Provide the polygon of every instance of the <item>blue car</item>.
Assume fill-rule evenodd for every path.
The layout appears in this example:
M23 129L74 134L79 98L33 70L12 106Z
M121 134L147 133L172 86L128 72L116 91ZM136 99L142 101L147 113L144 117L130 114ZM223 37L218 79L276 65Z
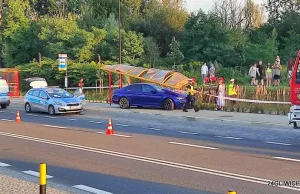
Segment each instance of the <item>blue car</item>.
M120 108L127 109L133 106L140 107L163 108L166 110L179 109L185 104L186 100L186 95L177 93L172 91L168 89L161 89L154 84L142 83L134 84L125 87L121 89L114 91L112 99L113 104L119 104Z

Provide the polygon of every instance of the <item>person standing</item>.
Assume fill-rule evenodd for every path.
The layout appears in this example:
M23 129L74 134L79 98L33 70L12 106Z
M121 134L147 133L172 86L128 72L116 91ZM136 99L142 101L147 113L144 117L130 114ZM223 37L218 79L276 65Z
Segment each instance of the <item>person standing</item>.
M236 89L234 83L234 81L236 80L232 79L231 78L230 83L228 87L228 94L230 98L236 98L237 94ZM235 105L236 103L236 101L232 100L232 105Z
M256 85L256 75L258 74L259 76L259 74L258 70L256 66L258 65L254 64L253 65L249 70L249 75L251 78L251 86Z
M266 86L269 87L271 86L272 79L273 73L272 68L270 63L268 63L265 69L266 79Z
M225 94L225 87L226 87L224 83L225 81L223 77L220 77L219 80L219 84L217 90L217 110L223 110L223 109L225 105L225 98L224 100Z
M207 78L208 72L208 68L206 64L207 63L204 63L201 68L201 72L203 83L205 78L206 76Z
M275 86L279 86L280 84L280 76L282 68L281 64L280 66L280 61L276 60L276 61L273 67L274 71L274 84Z
M263 87L264 83L264 70L263 66L262 61L259 61L259 63L257 67L257 71L258 69L256 76L257 85L260 85L260 83Z
M84 80L85 79L81 78L78 84L79 89L79 93L82 94L83 92Z
M213 63L211 63L210 66L209 73L209 77L210 79L215 76L215 68Z
M183 112L188 112L188 110L187 110L189 105L192 104L190 105L194 108L195 112L198 112L199 110L200 109L196 108L195 103L195 99L194 95L195 95L194 87L194 83L193 79L189 79L188 82L188 84L186 88L186 93L187 97L186 98L186 102L183 108Z

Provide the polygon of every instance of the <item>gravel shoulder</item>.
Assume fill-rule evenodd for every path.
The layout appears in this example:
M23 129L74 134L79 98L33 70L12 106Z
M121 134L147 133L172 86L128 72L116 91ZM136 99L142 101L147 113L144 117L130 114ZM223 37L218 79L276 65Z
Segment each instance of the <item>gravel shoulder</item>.
M5 168L0 168L0 193L3 194L28 194L39 193L39 180L38 178L29 176L22 173ZM53 183L47 181L47 194L72 194L70 193L86 194L86 192L82 192L73 188Z

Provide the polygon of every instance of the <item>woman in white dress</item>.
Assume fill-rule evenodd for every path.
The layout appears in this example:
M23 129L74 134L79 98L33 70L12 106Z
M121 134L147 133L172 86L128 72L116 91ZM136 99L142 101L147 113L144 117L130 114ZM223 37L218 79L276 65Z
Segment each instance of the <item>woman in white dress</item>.
M220 77L219 80L219 85L217 91L217 97L218 95L217 104L218 108L216 109L221 110L223 110L223 108L225 105L225 98L224 100L225 94L225 87L226 87L224 83L225 81L223 77Z

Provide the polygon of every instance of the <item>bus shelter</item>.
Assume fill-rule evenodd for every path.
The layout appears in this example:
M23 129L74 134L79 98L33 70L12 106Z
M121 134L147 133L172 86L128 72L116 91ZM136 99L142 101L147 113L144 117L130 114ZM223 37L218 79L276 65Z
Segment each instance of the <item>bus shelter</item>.
M101 67L101 69L107 72L108 72L108 78L109 92L110 98L111 100L112 88L112 73L119 74L120 78L120 88L122 88L123 82L123 76L129 77L130 81L130 84L132 84L134 79L138 79L142 82L152 83L161 86L169 88L175 90L182 90L188 84L188 80L189 78L175 71L164 70L152 68L148 69L147 68L131 66L126 64L120 64L116 65L106 65Z
M20 96L20 73L18 69L12 68L0 68L0 76L1 78L6 80L8 84L10 93L10 95L15 97Z

